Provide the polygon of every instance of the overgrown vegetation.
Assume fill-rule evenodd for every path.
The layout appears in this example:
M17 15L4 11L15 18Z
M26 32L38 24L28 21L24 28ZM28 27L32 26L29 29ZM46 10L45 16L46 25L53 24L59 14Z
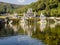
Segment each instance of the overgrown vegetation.
M45 14L47 16L58 16L56 17L60 16L60 0L39 0L35 2L34 2L29 5L20 5L16 6L18 5L6 4L8 5L4 4L0 4L0 14L3 13L14 13L15 12L19 14L22 14L27 11L28 8L32 8L33 10L33 12L37 12L37 15L40 15L41 13L41 12Z
M4 15L9 13L12 14L14 13L16 9L23 7L25 5L20 5L12 4L8 3L0 2L0 15Z
M45 14L47 16L60 16L60 1L58 0L39 0L36 2L34 2L29 5L26 6L22 8L17 9L17 11L15 12L20 13L26 12L28 8L32 8L34 12L36 11L38 16L39 14L40 16L41 12Z

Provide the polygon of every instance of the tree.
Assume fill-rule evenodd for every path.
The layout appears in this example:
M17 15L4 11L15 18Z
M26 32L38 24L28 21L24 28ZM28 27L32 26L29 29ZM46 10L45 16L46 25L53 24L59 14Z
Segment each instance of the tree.
M45 2L44 4L43 2L38 5L38 10L44 10L46 7Z

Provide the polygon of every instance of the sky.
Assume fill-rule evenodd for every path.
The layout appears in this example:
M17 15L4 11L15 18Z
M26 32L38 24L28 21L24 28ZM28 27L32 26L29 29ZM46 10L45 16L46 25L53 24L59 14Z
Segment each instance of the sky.
M24 4L29 4L33 2L36 2L38 0L0 0L0 2L5 2L15 4L19 4L20 5L21 4L26 5Z

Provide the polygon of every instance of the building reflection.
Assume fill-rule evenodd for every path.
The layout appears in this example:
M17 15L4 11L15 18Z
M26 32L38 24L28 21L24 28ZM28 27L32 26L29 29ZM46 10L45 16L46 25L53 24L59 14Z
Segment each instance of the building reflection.
M17 25L9 24L5 23L5 30L7 31L11 30L10 31L12 30L15 35L18 31L18 26Z
M60 24L59 22L54 22L54 23L49 25L51 29L52 28L55 28L56 26L56 25Z
M34 27L25 23L20 23L20 24L24 31L24 34L27 34L28 36L32 36L32 28Z
M40 31L43 32L46 27L46 23L40 23Z
M50 28L56 28L54 27L58 24L56 23L52 24L50 24Z

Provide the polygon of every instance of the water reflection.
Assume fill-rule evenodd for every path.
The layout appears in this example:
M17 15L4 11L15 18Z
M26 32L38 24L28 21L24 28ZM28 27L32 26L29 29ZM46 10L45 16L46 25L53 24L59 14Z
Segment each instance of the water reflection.
M29 25L24 22L25 23L20 23L20 25L24 31L24 34L26 32L28 36L31 36L32 34L33 26L31 25ZM27 21L27 23L28 23L28 22Z
M41 40L43 40L43 42L44 42L48 45L54 45L52 44L56 45L60 45L60 40L59 42L60 38L60 33L59 29L60 31L60 27L59 23L56 23L56 22L52 24L48 23L49 24L41 23L40 26L40 30L44 32L39 32L38 30L34 33L35 34L31 36L33 37ZM47 27L46 28L46 26L47 26Z
M3 43L0 43L0 44L3 44L4 45L4 44L10 44L11 43L11 45L15 45L15 44L18 45L18 44L21 44L21 45L27 45L27 44L30 44L30 45L43 45L43 44L52 45L54 44L54 45L60 45L60 26L59 23L54 22L53 24L50 24L50 23L40 23L39 25L38 23L35 22L33 24L30 24L30 22L27 21L25 22L25 20L21 22L20 21L18 25L9 24L5 23L4 27L3 27L3 30L0 30L0 37L4 36L5 35L9 36L9 35L13 37L9 37L2 40L0 40L0 42L4 42L4 44ZM12 36L12 35L16 35L16 33L18 33L17 36ZM19 34L19 33L23 33L23 34ZM41 42L43 42L43 44ZM38 40L36 41L36 40ZM7 43L7 42L9 42ZM19 35L18 34L19 34ZM8 39L9 38L9 39ZM36 39L36 40L35 40ZM13 40L13 41L12 41ZM6 42L5 42L6 41ZM11 42L12 41L12 42Z
M12 28L15 33L18 31L18 26L16 25L12 25L11 23L9 24L5 23L5 29L11 28L11 30Z
M60 28L60 25L58 25L59 23L54 22L53 24L47 23L40 23L40 27L39 24L35 25L37 24L31 25L26 25L28 24L24 23L24 28L27 33L27 35L32 36L30 37L36 38L43 41L45 44L50 45L54 45L52 44L56 45L60 45L60 40L59 42L60 36L60 30L59 32ZM40 31L39 32L39 30L40 30Z
M2 28L0 30L0 37L10 36L15 35L17 34L18 28L17 27L19 26L15 25L5 23L1 25L0 23L0 25ZM2 27L2 25L3 25L3 26Z
M40 31L43 32L46 27L46 23L40 23Z
M52 28L56 28L54 27L58 24L55 22L54 24L50 24L51 29Z
M14 31L15 32L19 31L18 30L18 26L16 25L9 24L10 28L12 28Z

